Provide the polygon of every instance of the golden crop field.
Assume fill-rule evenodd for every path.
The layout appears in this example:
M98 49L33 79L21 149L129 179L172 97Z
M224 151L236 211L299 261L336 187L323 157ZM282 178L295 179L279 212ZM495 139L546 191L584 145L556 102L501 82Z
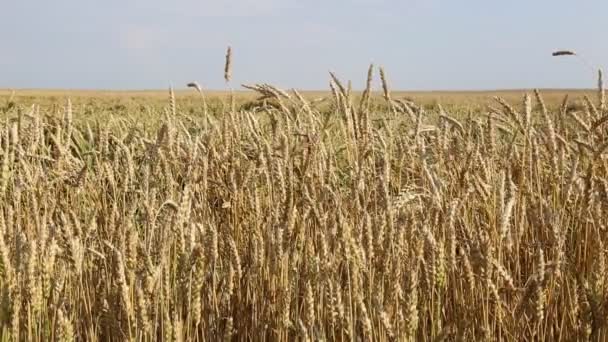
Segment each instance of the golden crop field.
M370 68L366 91L355 92L333 77L331 92L295 92L258 84L247 92L206 93L204 89L170 92L1 91L0 101L0 341L294 341L525 341L601 341L608 338L608 290L606 256L608 213L608 110L603 90L582 92L548 91L460 92L391 92L382 71L382 90L370 91L375 70Z
M68 97L71 101L74 110L78 111L77 119L82 119L84 113L93 118L98 118L100 114L135 115L139 112L145 113L149 110L154 111L167 106L168 92L156 90L141 91L63 90L18 90L0 89L0 109L7 106L10 101L24 108L35 104L44 107L48 110L63 111ZM452 108L466 110L485 111L487 107L497 104L492 98L499 97L513 103L520 102L526 90L504 90L502 91L392 91L392 97L396 99L406 99L412 101L429 109L434 109L436 105L440 104L446 108ZM232 93L228 91L214 91L204 92L207 99L216 111L220 111L222 106L228 104L233 94L238 105L253 102L258 98L254 92L245 90L237 90ZM581 103L584 95L593 96L594 90L564 89L560 90L549 89L542 90L544 99L549 107L560 106L565 95L570 95L572 104ZM200 97L194 90L174 90L176 101L182 113L191 114L201 111L201 102ZM331 91L298 91L306 99L315 103L330 102L333 97ZM362 91L352 91L351 98L360 99Z

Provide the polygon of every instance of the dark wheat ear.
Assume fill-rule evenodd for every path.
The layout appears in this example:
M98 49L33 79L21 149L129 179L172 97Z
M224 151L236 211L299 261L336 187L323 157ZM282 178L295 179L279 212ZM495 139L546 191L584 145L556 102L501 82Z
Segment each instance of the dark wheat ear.
M226 82L226 83L230 82L232 75L232 50L231 46L228 46L226 53L225 59L224 78Z
M195 81L196 82L191 82L187 84L187 87L196 89L199 93L202 92L202 89L200 85Z
M559 50L552 53L552 56L570 56L577 55L575 51L569 50Z

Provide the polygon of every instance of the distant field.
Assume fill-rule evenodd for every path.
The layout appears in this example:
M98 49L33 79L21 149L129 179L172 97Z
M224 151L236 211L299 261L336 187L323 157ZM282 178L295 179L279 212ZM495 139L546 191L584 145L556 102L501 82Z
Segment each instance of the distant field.
M14 90L14 99L18 102L25 104L37 103L43 105L64 103L65 99L69 97L74 104L86 104L95 99L126 105L157 103L154 101L166 102L168 90L111 91L103 90L42 90L28 89L26 90ZM428 105L439 103L448 106L453 105L464 106L482 106L494 103L493 97L498 96L508 101L520 101L524 93L531 93L532 90L519 89L514 90L462 91L392 91L393 98L410 98L418 103ZM559 105L566 93L574 100L585 95L593 95L595 90L569 89L543 89L542 93L548 105ZM184 89L179 89L175 91L176 99L189 103L199 100L198 94L192 90ZM212 90L204 93L211 99L217 99L224 101L231 94L227 91ZM308 91L301 91L309 100L331 96L329 91ZM245 101L252 100L257 96L251 91L236 90L235 94L238 101ZM13 94L13 90L3 89L0 92L0 100L6 100ZM354 91L353 96L358 97L361 92ZM381 91L375 92L380 95Z

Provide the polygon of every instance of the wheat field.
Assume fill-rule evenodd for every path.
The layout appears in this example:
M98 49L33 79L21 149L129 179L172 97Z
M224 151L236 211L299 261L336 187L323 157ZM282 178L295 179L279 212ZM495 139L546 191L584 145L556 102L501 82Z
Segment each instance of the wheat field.
M120 112L126 108L100 105L104 100L88 99L90 105L75 105L69 100L46 106L14 98L3 108L0 136L0 340L5 341L357 341L601 341L608 338L608 286L606 270L608 191L608 111L601 82L597 94L545 103L540 92L499 97L489 107L480 103L426 106L391 92L383 71L381 92L372 91L375 69L370 67L366 91L356 94L332 74L332 90L323 101L265 84L253 85L246 105L229 93L214 101L204 90L186 100L172 92L153 106L146 106L134 118Z

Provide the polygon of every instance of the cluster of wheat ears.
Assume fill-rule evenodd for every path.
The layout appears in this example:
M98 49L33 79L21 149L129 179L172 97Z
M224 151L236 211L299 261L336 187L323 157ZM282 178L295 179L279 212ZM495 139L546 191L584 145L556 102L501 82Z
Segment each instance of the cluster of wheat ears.
M608 337L608 286L606 268L608 189L608 114L601 79L598 100L585 99L581 110L573 110L566 99L560 108L546 108L540 93L524 96L523 105L515 107L497 97L497 108L489 107L486 114L430 112L412 102L391 97L384 72L380 69L385 105L373 106L371 86L374 70L370 67L366 91L357 97L332 74L332 107L322 111L296 91L287 92L267 84L249 86L261 95L260 105L242 111L228 103L224 112L207 113L203 91L196 83L192 85L201 93L201 114L182 114L172 92L157 128L144 130L118 116L104 123L77 122L69 100L62 114L46 113L37 106L8 115L0 130L0 340L168 341L273 340L471 341L476 340L602 340Z

